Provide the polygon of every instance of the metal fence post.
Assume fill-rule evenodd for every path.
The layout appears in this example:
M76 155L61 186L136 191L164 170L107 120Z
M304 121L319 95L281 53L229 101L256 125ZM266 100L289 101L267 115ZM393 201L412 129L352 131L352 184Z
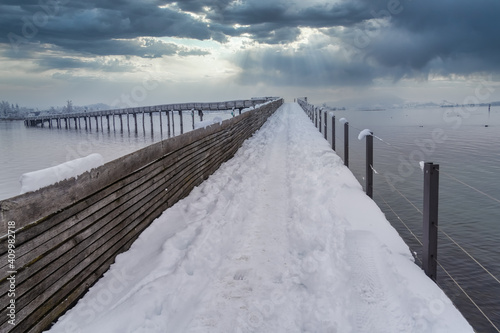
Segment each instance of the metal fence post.
M439 186L439 165L428 162L424 164L424 187L423 210L423 268L427 276L428 276L434 281L436 281L437 276L437 243L438 237L437 233L438 221L438 208Z
M345 121L344 126L344 165L348 167L349 165L349 126L348 128L349 123Z
M327 139L327 113L325 110L324 115L324 137L326 141Z
M373 198L373 132L369 132L372 134L366 136L366 194L371 198Z
M332 150L336 151L335 150L335 125L336 127L335 122L335 117L336 116L332 115Z
M318 129L321 134L322 120L322 111L323 110L319 109L318 110L319 125Z
M317 129L318 125L318 122L317 109L315 108L313 108L314 112L313 110L314 114L315 122L315 126Z

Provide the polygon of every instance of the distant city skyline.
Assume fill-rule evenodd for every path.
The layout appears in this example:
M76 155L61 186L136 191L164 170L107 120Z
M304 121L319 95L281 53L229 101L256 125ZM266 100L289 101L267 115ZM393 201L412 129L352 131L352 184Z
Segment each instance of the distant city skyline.
M128 107L166 103L244 99L256 96L281 96L288 100L305 95L315 104L327 103L345 106L360 104L398 104L409 102L487 103L500 100L500 44L498 40L500 29L496 16L500 13L500 2L493 0L466 1L462 0L379 0L295 1L231 0L143 1L7 0L0 3L0 100L28 107L43 108L65 105L68 99L76 105L103 103L118 107Z

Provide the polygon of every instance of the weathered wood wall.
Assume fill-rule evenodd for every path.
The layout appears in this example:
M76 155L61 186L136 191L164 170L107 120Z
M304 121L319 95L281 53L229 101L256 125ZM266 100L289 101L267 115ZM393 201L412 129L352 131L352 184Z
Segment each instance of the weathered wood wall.
M193 131L152 145L99 167L78 177L63 181L45 188L0 202L1 245L0 250L0 305L2 309L0 320L0 332L39 332L45 329L80 298L106 271L119 253L126 251L142 231L166 209L188 194L226 161L232 157L244 140L251 136L282 103L280 99L226 121ZM8 323L7 306L12 298L7 295L10 284L7 279L9 275L6 229L9 221L15 221L15 298L16 326Z

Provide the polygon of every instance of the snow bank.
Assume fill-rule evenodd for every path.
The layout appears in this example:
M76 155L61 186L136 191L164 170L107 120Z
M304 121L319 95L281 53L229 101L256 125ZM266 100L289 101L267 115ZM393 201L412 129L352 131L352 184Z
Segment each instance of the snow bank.
M361 131L358 136L358 140L362 140L367 136L372 136L373 134L371 130L369 129L365 129Z
M206 120L201 122L195 123L195 129L204 128L205 128L213 124L220 123L222 123L223 119L221 117L217 116L218 117L215 117L211 120Z
M312 124L297 104L285 104L239 149L236 155L185 198L167 210L145 230L127 252L119 255L109 271L89 290L87 294L52 327L50 333L89 332L175 332L340 332L344 333L383 332L473 332L471 327L446 296L415 264L408 248L374 202L364 193L360 184Z
M21 194L28 192L35 191L41 188L69 178L76 177L81 174L94 168L96 168L104 164L104 159L100 154L94 153L85 157L66 162L56 166L44 169L23 174L20 178L21 188Z

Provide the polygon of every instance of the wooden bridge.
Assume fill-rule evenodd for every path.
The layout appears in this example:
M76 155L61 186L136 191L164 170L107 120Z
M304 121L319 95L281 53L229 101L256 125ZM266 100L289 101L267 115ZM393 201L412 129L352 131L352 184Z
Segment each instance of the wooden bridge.
M103 120L105 116L107 129L111 131L111 125L115 131L117 126L115 119L118 117L121 131L124 131L124 117L126 117L126 122L128 130L130 130L130 116L134 119L133 124L136 134L138 130L137 114L142 114L142 122L143 130L145 127L145 114L149 114L150 118L151 128L153 128L153 114L158 113L161 130L163 126L162 115L164 111L167 118L168 131L170 132L171 123L173 128L175 120L174 117L177 112L180 120L181 134L183 133L183 111L190 111L192 116L193 130L194 124L195 110L201 121L203 121L203 111L232 110L238 110L239 114L246 108L252 107L279 98L275 97L261 97L248 100L239 100L222 102L206 103L192 103L170 104L152 106L84 112L77 113L53 114L26 117L24 120L26 126L31 127L45 127L46 123L48 128L71 128L71 122L74 129L92 129L92 117L95 121L95 128L99 131L99 124L102 131L104 129Z

